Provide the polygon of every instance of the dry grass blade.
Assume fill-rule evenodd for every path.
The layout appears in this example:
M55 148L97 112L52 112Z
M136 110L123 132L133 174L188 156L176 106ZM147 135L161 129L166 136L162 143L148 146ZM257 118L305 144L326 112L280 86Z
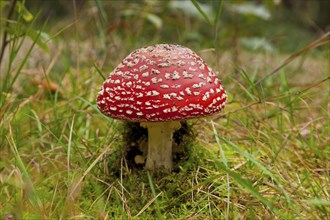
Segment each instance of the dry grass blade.
M29 199L31 203L38 206L41 211L43 206L40 198L36 191L32 181L24 163L17 148L14 138L11 125L9 123L9 136L6 137L7 141L9 144L17 162L17 165L19 169L22 173L23 178L25 187L24 186L25 189L28 193Z
M275 96L271 97L267 97L263 102L259 101L253 102L245 105L239 108L226 112L224 112L213 118L213 121L217 121L219 119L238 112L247 110L256 105L258 105L271 102L279 98L279 96ZM327 77L313 84L302 90L300 90L294 93L293 94L297 95L302 94L313 88L314 88L320 85L325 82L330 80L330 76ZM265 117L264 116L261 120L261 121L272 117L276 114L272 114ZM290 103L294 103L295 101L295 99L290 102ZM205 122L201 125L204 125L208 122ZM286 106L285 106L281 109L284 110ZM287 96L284 96L280 98L283 98Z
M93 168L102 158L108 151L108 148L105 148L101 154L97 157L85 171L81 177L77 182L75 186L77 187L73 187L71 191L69 196L72 196L75 192L77 189L77 188L82 182L85 177ZM109 148L111 145L110 143L110 145Z
M157 198L163 193L161 192L159 193L158 194L158 195L149 201L139 212L135 217L137 217L143 213Z
M281 69L292 61L296 58L305 53L317 47L325 44L330 42L330 32L328 32L315 41L311 43L302 49L294 53L287 58L277 67L263 77L255 83L254 82L254 86L259 84L265 80L267 78L278 72Z
M68 176L70 172L70 164L71 148L72 141L73 125L74 125L75 115L73 115L72 121L71 123L69 137L67 149L67 166Z
M1 106L0 113L0 127L4 126L4 124L9 123L12 121L18 111L20 111L23 107L31 102L36 98L32 96L23 101L13 110L5 117L5 115L14 103L16 97L13 96L10 100L5 106Z

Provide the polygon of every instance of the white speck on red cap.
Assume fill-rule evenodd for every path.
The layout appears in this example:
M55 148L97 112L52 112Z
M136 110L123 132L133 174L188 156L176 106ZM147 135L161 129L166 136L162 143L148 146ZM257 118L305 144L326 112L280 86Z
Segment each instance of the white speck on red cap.
M182 120L210 115L220 111L224 108L227 96L222 86L220 81L210 67L195 53L189 49L178 45L162 44L158 44L136 50L126 57L110 74L107 80L103 83L97 97L97 105L101 112L107 116L128 121L159 121Z

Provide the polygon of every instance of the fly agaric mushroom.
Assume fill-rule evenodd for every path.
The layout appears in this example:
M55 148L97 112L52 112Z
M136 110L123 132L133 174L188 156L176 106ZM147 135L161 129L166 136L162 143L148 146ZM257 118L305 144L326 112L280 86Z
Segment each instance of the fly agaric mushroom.
M214 114L224 108L227 96L219 80L216 75L196 53L189 49L179 45L163 44L160 44L146 47L136 50L130 54L114 69L101 87L97 99L97 106L102 113L110 117L131 122L140 122L140 125L148 129L148 153L145 168L148 170L154 170L162 168L168 171L172 170L172 144L173 132L181 127L180 120L185 120Z

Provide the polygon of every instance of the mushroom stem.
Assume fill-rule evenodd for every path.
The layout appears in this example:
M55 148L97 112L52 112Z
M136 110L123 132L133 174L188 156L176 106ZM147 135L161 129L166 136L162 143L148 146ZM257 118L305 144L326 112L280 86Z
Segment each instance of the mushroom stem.
M172 161L172 143L173 135L174 131L181 127L180 121L168 121L166 122L141 122L140 125L148 129L148 152L146 164L145 169L152 171L158 169L164 169L167 171L171 171L173 166Z

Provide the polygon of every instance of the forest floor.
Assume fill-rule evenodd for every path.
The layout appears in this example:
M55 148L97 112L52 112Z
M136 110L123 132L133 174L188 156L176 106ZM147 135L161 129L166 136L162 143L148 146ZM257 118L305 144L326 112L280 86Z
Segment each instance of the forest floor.
M37 40L32 42L25 34L16 33L7 48L0 66L0 219L183 219L330 219L330 143L330 91L329 36L316 44L297 53L255 52L238 47L237 50L199 47L194 49L218 75L228 95L228 101L224 111L209 117L189 120L185 126L188 131L178 134L181 150L175 157L175 167L172 173L150 173L135 163L127 153L132 147L129 139L132 126L107 117L100 113L96 106L96 97L103 80L133 49L146 46L143 37L135 42L133 29L131 38L120 37L131 32L127 29L119 29L109 37L79 37L78 32L87 28L75 21L67 25L63 20L52 39L48 39L47 46ZM140 133L139 127L135 127L134 138ZM145 17L139 17L142 28ZM147 138L141 129L142 140ZM140 36L144 33L136 27ZM156 32L153 40L159 37Z

